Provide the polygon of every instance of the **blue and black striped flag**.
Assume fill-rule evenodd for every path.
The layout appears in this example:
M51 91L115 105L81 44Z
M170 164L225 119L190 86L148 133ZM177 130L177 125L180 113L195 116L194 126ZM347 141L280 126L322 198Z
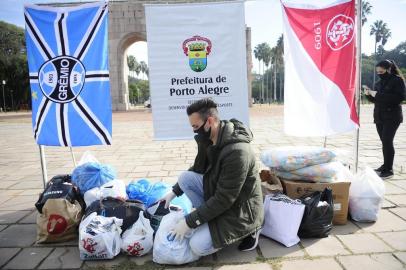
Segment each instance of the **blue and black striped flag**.
M107 145L111 144L112 124L112 116L109 77L108 48L108 8L106 3L102 2L69 7L54 7L31 5L25 5L26 41L32 100L32 120L34 137L39 145L66 146Z

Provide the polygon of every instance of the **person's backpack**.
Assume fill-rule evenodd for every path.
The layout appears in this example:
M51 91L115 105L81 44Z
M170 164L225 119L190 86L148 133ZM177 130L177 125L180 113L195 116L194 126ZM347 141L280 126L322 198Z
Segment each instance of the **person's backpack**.
M44 191L43 191L38 200L35 204L35 206L40 214L42 214L42 209L48 199L65 199L74 205L77 200L84 210L84 201L80 194L79 190L71 182L71 175L57 175L52 178L47 184Z
M123 220L123 224L121 227L122 231L126 230L138 220L140 211L145 211L145 205L141 201L135 200L130 200L124 201L116 198L108 197L94 202L89 206L86 209L84 217L86 217L95 211L99 215L107 217L116 217Z

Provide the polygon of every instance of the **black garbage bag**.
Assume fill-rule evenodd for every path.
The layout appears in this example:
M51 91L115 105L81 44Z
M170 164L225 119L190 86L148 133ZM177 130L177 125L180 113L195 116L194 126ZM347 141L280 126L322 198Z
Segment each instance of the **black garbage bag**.
M42 215L42 209L48 199L65 199L74 205L75 200L79 202L83 209L85 204L83 199L80 194L78 188L74 186L71 182L71 176L67 174L68 175L58 175L53 177L47 184L43 193L40 195L38 200L35 204L35 206Z
M150 224L155 234L158 229L161 221L164 216L168 214L172 211L183 211L181 210L183 209L178 206L170 204L169 208L165 208L165 201L158 201L154 203L149 207L148 207L146 212L145 217L149 219L150 220Z
M330 188L326 188L323 192L317 191L311 194L300 199L305 206L305 210L299 230L298 235L301 238L320 238L327 237L332 228L332 224L334 209L332 190Z
M99 215L107 217L116 217L123 220L123 224L121 227L123 233L126 230L131 226L138 220L140 211L145 211L145 205L141 201L137 200L128 200L124 201L116 198L108 197L101 200L95 201L92 204L86 208L84 218L85 218L92 213L95 212Z

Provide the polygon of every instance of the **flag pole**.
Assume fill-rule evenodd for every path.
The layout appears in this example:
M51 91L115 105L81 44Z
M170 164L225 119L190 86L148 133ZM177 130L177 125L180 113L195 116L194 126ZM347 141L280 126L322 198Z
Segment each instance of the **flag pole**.
M45 156L45 152L44 147L43 145L39 145L40 154L41 164L42 173L43 179L43 184L44 190L46 185L48 177L47 176L47 172Z
M362 23L361 25L362 17L362 0L356 0L357 31L356 62L357 77L356 88L356 94L355 98L356 104L356 110L358 119L360 122L360 110L361 90L360 92L361 86L361 56L362 58L361 51L361 43ZM355 145L355 149L354 168L356 173L358 172L359 156L359 144L360 130L359 126L356 131Z
M70 146L70 150L72 158L74 165L75 168L77 165L73 150L72 146L71 148Z

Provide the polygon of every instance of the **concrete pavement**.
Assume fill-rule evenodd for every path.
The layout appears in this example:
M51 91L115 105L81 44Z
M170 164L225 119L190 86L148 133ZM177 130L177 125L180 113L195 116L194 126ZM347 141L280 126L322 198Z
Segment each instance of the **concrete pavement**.
M261 238L259 246L256 250L242 253L232 246L192 264L180 268L201 270L206 269L280 269L284 270L293 269L309 270L348 269L405 269L406 261L406 125L402 124L399 129L395 141L396 154L395 161L395 178L385 182L386 188L385 202L376 223L359 223L350 221L344 226L335 226L328 239L303 239L299 245L288 248L266 238ZM0 117L0 267L4 269L73 269L95 267L113 267L117 265L122 269L162 269L166 267L151 263L151 255L140 258L130 258L122 254L112 261L80 262L76 241L50 245L36 245L36 214L34 210L34 204L42 190L42 181L38 148L33 139L30 115L26 113L9 115L2 113ZM196 153L195 143L191 141L152 141L152 118L149 110L139 110L135 112L119 112L113 114L113 145L75 148L76 160L87 150L91 150L98 160L116 167L120 179L127 182L140 178L148 178L154 181L176 182L178 174L190 166ZM283 135L283 106L256 105L250 112L251 127L254 134L253 147L259 159L260 152L270 147L286 145L323 145L324 138L298 138ZM368 165L374 168L379 166L382 161L381 147L372 118L372 106L366 104L362 107L361 118L360 143L360 167ZM57 147L45 147L49 178L56 174L69 173L74 169L69 149ZM337 151L340 160L349 165L353 165L353 134L327 137L327 146Z

